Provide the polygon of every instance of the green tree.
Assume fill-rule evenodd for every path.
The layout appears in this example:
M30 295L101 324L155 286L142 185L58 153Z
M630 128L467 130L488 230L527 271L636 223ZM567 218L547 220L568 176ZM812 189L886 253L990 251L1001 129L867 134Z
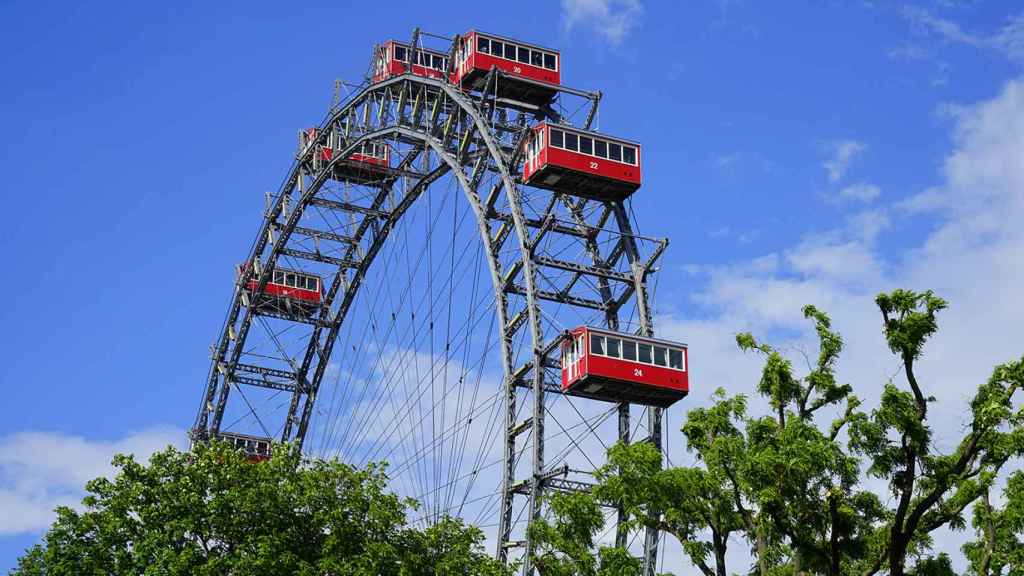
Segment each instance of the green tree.
M934 444L928 418L928 406L935 398L928 396L916 373L916 362L922 355L925 343L938 329L936 315L948 305L931 292L896 291L876 297L876 302L882 314L884 334L890 349L900 358L909 391L891 382L885 386L879 407L868 414L854 419L851 429L851 447L867 458L868 474L887 480L896 499L896 505L876 542L876 546L860 567L863 574L874 574L887 565L890 576L903 576L908 555L929 544L929 534L942 526L963 527L963 510L984 494L1007 461L1024 453L1024 414L1013 408L1013 397L1024 385L1024 360L997 366L988 381L979 387L970 403L969 428L950 453L941 454Z
M935 557L928 557L920 559L909 573L915 576L957 576L956 572L954 571L950 557L945 553L941 553Z
M825 314L808 305L803 314L815 323L820 350L817 362L803 379L795 376L791 363L772 347L756 341L749 333L736 337L740 348L760 352L767 358L756 390L769 401L773 415L757 418L748 417L745 395L728 396L722 388L716 391L714 405L689 411L682 429L689 450L697 456L698 466L662 469L660 455L650 444L618 445L609 451L609 464L599 472L596 497L621 505L633 524L657 527L678 539L690 560L706 576L727 576L726 555L731 534L742 534L751 544L758 574L841 573L841 566L867 548L873 522L884 513L875 495L855 488L858 478L857 462L841 446L839 434L855 415L859 403L848 385L837 385L833 368L843 343ZM823 431L814 422L815 414L829 407L840 413Z
M859 471L857 459L844 448L841 435L846 426L857 417L860 403L849 385L836 383L834 368L844 344L839 334L832 330L829 316L812 306L804 306L803 315L814 323L820 353L806 376L797 379L790 361L773 347L756 341L751 334L740 334L736 339L741 349L759 351L767 358L757 390L768 399L775 415L748 419L746 426L746 445L733 481L737 491L760 509L763 517L759 525L747 521L747 532L758 539L758 532L772 534L784 562L788 573L799 574L810 573L837 576L843 573L843 565L860 556L870 545L873 523L884 515L883 507L875 495L858 487ZM829 409L838 416L823 428L814 417L824 409ZM766 573L765 554L759 553L761 575Z
M164 575L378 575L414 576L439 573L496 576L506 571L482 551L482 532L448 518L421 532L406 525L406 515L415 504L387 492L383 467L373 465L359 470L333 460L304 462L296 451L281 447L268 462L252 463L227 445L216 443L185 453L170 448L154 455L146 466L123 454L113 460L118 472L114 479L99 478L88 483L83 512L61 507L42 544L30 550L11 573L18 576L109 575L159 574Z
M871 576L885 569L893 576L904 575L909 557L922 558L931 547L930 533L940 527L963 527L963 511L985 493L1008 461L1024 453L1024 411L1013 407L1014 397L1024 385L1024 360L998 366L970 402L970 428L950 454L940 454L934 445L927 415L928 399L914 369L926 342L938 329L936 316L947 304L932 294L899 290L877 297L886 342L901 361L907 388L887 383L877 408L865 414L851 386L837 383L833 370L844 344L826 314L809 305L802 310L814 324L820 351L804 377L797 377L790 361L778 350L745 333L736 337L740 348L764 354L765 364L755 390L769 402L770 413L760 417L748 416L746 396L716 391L714 405L689 411L682 429L689 450L697 456L697 466L662 469L659 453L648 445L614 446L609 452L609 464L599 471L595 497L622 507L633 526L654 526L678 538L691 562L706 576L729 575L725 560L730 535L740 534L750 543L755 562L752 573L762 576L814 574ZM985 550L984 539L972 553L987 556L994 567L1002 546L1015 551L1018 543L1007 526ZM920 559L910 570L915 574L945 574L952 570L947 556ZM865 486L863 472L888 481L896 502L890 507ZM986 526L996 512L988 508L976 509L976 525ZM822 414L832 415L831 421L819 423ZM1008 521L999 515L998 526Z
M631 556L627 550L615 547L599 547L595 555L595 539L604 526L604 520L600 504L592 495L585 493L555 494L548 499L552 517L551 521L542 518L530 526L529 534L534 546L532 562L540 576L641 576L642 565L640 560Z
M712 470L696 467L661 468L661 453L648 443L614 445L609 452L608 464L599 471L595 495L603 501L614 502L622 506L632 527L653 527L672 535L681 543L684 552L705 576L727 576L725 559L729 536L742 528L741 520L733 505L732 495L719 469ZM730 422L729 414L722 414L742 407L743 398L726 401L723 397L713 417L721 418L720 423Z
M1024 472L1018 471L1010 475L1003 491L1004 503L1002 508L993 507L987 489L975 507L972 522L978 539L964 545L963 550L970 563L971 573L977 576L1024 576Z

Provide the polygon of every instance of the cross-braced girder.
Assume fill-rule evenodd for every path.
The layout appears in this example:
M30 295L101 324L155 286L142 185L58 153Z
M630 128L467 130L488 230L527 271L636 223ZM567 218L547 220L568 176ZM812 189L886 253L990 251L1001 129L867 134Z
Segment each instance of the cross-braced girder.
M531 545L524 526L542 515L547 492L587 489L586 474L568 465L588 452L582 444L604 445L602 426L618 426L607 442L631 439L629 409L563 396L557 382L559 345L566 328L587 323L649 335L653 332L646 282L667 243L635 235L625 206L526 187L520 179L522 141L533 114L556 114L487 94L470 95L442 81L404 74L366 87L332 110L300 152L284 185L271 199L262 227L240 271L227 320L213 351L213 364L193 431L196 440L214 437L238 420L225 420L230 398L237 393L261 428L301 445L307 440L321 388L332 365L335 343L360 297L395 298L380 286L365 286L375 270L401 260L384 248L401 240L403 220L417 202L432 202L430 190L440 182L451 182L469 207L480 254L490 272L492 291L489 303L472 306L493 317L502 376L494 401L503 404L502 425L493 427L503 438L498 493L486 505L496 519L496 551L503 560L520 542L527 559ZM257 302L277 269L301 270L322 278L322 299L313 306L259 306ZM470 428L472 416L442 427L437 438L406 450L410 463ZM393 155L387 166L376 169L351 160L368 143L384 144ZM267 405L279 402L279 427L257 411L243 387L268 390ZM405 322L433 334L435 322L414 309L414 297L402 294L397 300L410 310ZM376 317L370 307L368 324L395 339L396 312ZM384 390L394 390L404 377L380 368L375 370ZM650 409L646 433L660 446L660 413ZM374 426L355 414L345 428L345 439ZM594 102L580 126L590 127L600 95L568 90ZM645 548L650 569L657 544L656 534L647 534ZM470 265L451 246L451 268ZM406 265L432 269L437 265L406 256ZM410 395L401 408L414 409L423 396ZM406 424L381 423L387 437ZM418 381L435 378L433 361L428 375L403 376ZM396 454L402 448L377 448L367 454ZM421 308L430 311L435 295L427 294ZM571 416L577 423L566 426L559 420ZM423 220L427 230L438 224ZM547 432L548 419L557 425ZM626 532L616 529L621 542Z

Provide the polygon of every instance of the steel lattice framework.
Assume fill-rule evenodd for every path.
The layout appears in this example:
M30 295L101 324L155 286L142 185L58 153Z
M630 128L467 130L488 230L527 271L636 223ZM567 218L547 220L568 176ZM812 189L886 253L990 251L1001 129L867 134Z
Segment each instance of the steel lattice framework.
M403 216L433 187L447 181L464 196L493 289L484 311L492 317L503 375L495 402L500 408L500 489L495 489L496 553L505 561L531 550L526 527L545 513L544 498L547 492L589 490L586 471L578 470L564 453L551 458L545 447L557 433L567 443L563 453L578 451L592 460L572 428L546 432L556 396L561 395L558 353L568 319L578 319L647 336L654 334L646 284L668 242L635 235L627 206L530 188L521 183L520 143L531 122L544 117L590 129L598 109L600 94L561 88L558 101L581 101L578 114L564 115L553 106L542 109L502 97L503 73L493 69L483 93L468 93L444 81L407 74L364 86L333 108L297 159L279 191L270 196L262 225L238 277L228 314L212 353L212 364L192 434L195 442L217 437L235 424L226 417L232 405L267 436L302 445L309 435L321 386L331 371L335 344L389 238L395 243ZM317 271L324 279L324 298L315 314L257 308L252 299L263 290L277 267ZM618 433L607 441L648 441L661 449L661 409L647 409L631 423L631 406L619 404L601 412ZM353 182L339 175L339 167L367 142L387 143L393 152L389 170L381 177ZM653 574L659 533L647 531L642 543L646 572ZM280 410L267 412L250 399L255 389L283 399ZM624 527L615 527L617 544L641 548ZM447 430L416 449L423 452L449 440ZM596 418L579 418L594 437L604 433ZM577 402L603 404L592 400L567 399L578 415ZM453 419L452 430L474 417ZM414 55L421 40L415 33L411 44ZM525 521L514 518L517 506L525 512ZM331 149L329 160L316 151ZM254 292L246 288L252 280L259 286ZM483 466L473 465L473 481ZM338 354L357 354L355 346ZM642 427L647 436L635 438Z

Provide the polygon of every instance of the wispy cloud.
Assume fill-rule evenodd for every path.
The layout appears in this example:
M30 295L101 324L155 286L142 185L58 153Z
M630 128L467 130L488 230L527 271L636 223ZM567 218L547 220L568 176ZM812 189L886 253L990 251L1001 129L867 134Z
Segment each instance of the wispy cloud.
M77 436L44 432L23 432L0 437L0 511L0 536L40 531L48 527L54 517L54 508L58 506L77 506L83 495L85 482L94 478L109 475L114 471L110 464L114 455L118 453L134 454L141 461L170 444L182 444L185 432L168 426L151 429L113 441L96 441Z
M713 160L714 167L719 170L733 170L739 158L739 153L733 153L731 154L726 154L715 156Z
M1017 61L1024 62L1024 13L1023 13L1012 18L991 40L992 44L1001 52L1008 57Z
M978 46L984 45L984 38L964 31L956 22L936 16L924 8L906 5L903 9L903 15L914 25L923 31L935 34L948 41Z
M751 242L759 236L761 232L759 229L749 228L744 228L740 230L733 229L732 227L723 225L708 229L707 233L710 238L717 239L731 239L740 244L746 244Z
M748 392L759 376L759 364L736 350L734 333L750 329L794 350L814 350L814 335L799 310L810 302L831 313L848 346L838 377L854 385L860 399L877 398L885 382L902 367L898 358L891 357L879 335L880 317L872 299L877 292L896 288L933 289L951 302L941 318L942 329L929 344L921 369L927 376L928 393L937 397L935 414L947 425L936 433L938 442L951 442L948 431L956 431L962 422L963 402L972 387L985 380L995 364L1022 357L1019 327L1024 321L1024 302L1018 296L1024 288L1024 270L1018 264L1024 249L1024 165L1024 83L1024 79L1011 82L993 99L959 109L955 117L954 144L943 165L938 184L908 202L854 213L837 229L811 233L794 245L744 262L705 268L706 282L694 303L702 307L697 313L658 318L660 336L686 341L690 344L694 403L715 386L728 386L731 392ZM915 219L928 218L933 227L921 243L894 251L878 242L881 231L904 225L909 213L902 208L912 209ZM938 537L943 549L957 550L946 533ZM669 430L676 429L681 412L670 412Z
M731 178L735 178L744 172L753 170L766 174L775 173L779 168L778 163L757 152L734 151L730 153L725 153L712 156L710 161L713 168L721 175Z
M711 23L711 29L716 30L731 30L737 32L742 35L757 40L760 36L760 29L754 24L742 20L735 15L745 7L745 0L715 0L718 7L719 16Z
M679 430L686 410L711 403L711 392L721 385L731 394L746 393L757 410L768 408L753 391L762 369L762 359L736 350L735 333L748 330L780 347L800 366L801 353L815 354L817 338L799 311L808 302L829 312L846 345L836 378L851 385L870 410L880 396L884 385L902 369L902 362L889 351L881 334L881 320L873 296L895 288L932 289L951 303L940 317L941 330L929 343L919 366L929 395L937 398L930 411L936 421L935 439L946 452L956 450L956 435L965 428L964 403L976 386L986 380L995 364L1022 358L1020 327L1024 320L1024 269L1019 264L1024 242L1024 162L1024 79L1010 83L999 96L980 104L962 107L956 116L955 147L946 157L939 184L916 199L914 219L928 218L933 227L922 243L894 250L878 241L881 230L903 226L908 212L880 207L851 215L840 228L811 234L789 247L733 264L695 268L694 284L703 280L695 299L677 314L660 314L655 323L661 337L687 342L690 347L691 393L682 409L673 407L666 414L668 431ZM958 573L966 573L959 548L969 534L945 530L934 533L936 550L951 551ZM688 461L685 444L669 433L668 454L675 463ZM744 551L737 551L736 565L750 561ZM679 546L669 537L667 559ZM877 495L886 498L886 486L875 485Z
M865 203L869 203L877 199L881 195L881 190L879 186L872 184L862 182L853 184L840 189L837 195L840 200L852 201L856 201Z
M965 30L955 21L937 16L922 7L907 6L903 8L903 15L915 28L924 33L937 36L948 42L967 45L996 52L1013 61L1024 63L1024 13L1011 17L999 31L991 34L976 33Z
M614 44L619 44L631 31L640 26L644 12L643 6L639 0L562 0L562 17L565 28L569 30L577 26L587 26L601 36Z
M933 86L943 86L949 83L951 67L949 62L941 58L933 51L913 43L906 43L889 51L888 55L891 60L895 61L913 63L924 62L932 65L933 70L928 82Z
M837 140L825 144L825 149L832 155L829 159L823 162L822 166L827 171L830 182L834 183L839 181L843 178L849 167L853 159L867 148L866 144L853 140Z
M918 61L929 60L934 57L933 53L916 44L906 43L898 47L891 49L888 54L890 59L904 61Z

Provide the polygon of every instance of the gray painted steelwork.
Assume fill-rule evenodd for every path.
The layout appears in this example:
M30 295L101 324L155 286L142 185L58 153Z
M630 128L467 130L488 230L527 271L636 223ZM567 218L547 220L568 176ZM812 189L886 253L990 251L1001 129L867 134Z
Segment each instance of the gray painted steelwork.
M283 391L291 395L277 440L302 445L337 336L372 264L397 223L427 188L446 175L456 180L473 212L491 276L497 324L502 327L500 352L504 373L505 433L502 495L498 518L497 556L508 562L510 549L521 548L525 555L524 573L533 573L527 557L533 548L525 529L515 538L514 500L525 496L529 523L543 515L546 493L590 489L586 481L571 478L569 466L545 468L546 393L561 393L555 377L562 335L545 320L542 303L598 312L608 330L623 330L620 312L628 307L636 316L630 328L643 337L654 335L646 281L668 242L636 236L623 203L580 198L564 192L549 192L540 209L528 204L537 191L520 184L522 139L528 132L530 118L523 111L568 123L553 111L511 103L500 97L500 82L510 82L509 76L492 71L483 93L473 95L443 81L406 74L368 85L334 107L318 128L316 139L302 150L269 208L236 283L228 314L213 352L211 367L191 436L197 443L221 435L227 403L243 385ZM254 280L261 295L279 258L297 258L336 270L317 312L310 317L263 309L250 302L248 283ZM323 186L337 176L335 168L368 142L396 142L410 149L378 177L368 174L361 185L377 190L368 205L325 197ZM252 325L265 317L307 325L310 331L304 354L285 370L241 361ZM353 225L343 233L299 225L306 210L327 210ZM560 238L582 243L584 256L573 261L562 254L545 252L549 243ZM590 107L578 128L589 130L602 94L563 88L565 94L590 100ZM528 325L531 358L516 366L513 338ZM648 530L644 541L645 573L653 574L659 534ZM647 440L661 448L661 410L648 409ZM609 440L630 441L630 406L618 406L618 436ZM517 479L516 458L530 447L530 477ZM402 197L396 199L395 183L403 177L416 182ZM628 545L621 509L615 541ZM516 258L501 257L513 232ZM295 246L298 237L316 242L315 251ZM497 182L481 191L484 174L493 174ZM569 277L556 287L547 271ZM338 246L331 255L320 249L323 242ZM328 161L316 153L326 147L333 151ZM640 241L654 246L647 255L640 252ZM409 50L419 50L417 33ZM521 409L527 419L516 420Z

